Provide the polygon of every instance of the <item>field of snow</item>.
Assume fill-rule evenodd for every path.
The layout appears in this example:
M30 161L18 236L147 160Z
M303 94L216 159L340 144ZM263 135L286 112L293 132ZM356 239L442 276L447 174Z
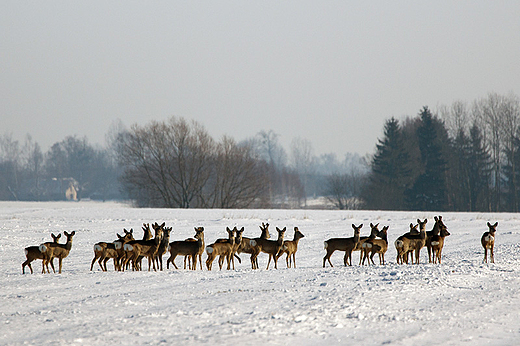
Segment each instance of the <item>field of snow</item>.
M427 230L432 229L434 212L273 210L202 210L134 209L122 204L89 202L71 203L0 203L0 345L196 345L200 344L281 345L337 345L342 344L383 345L519 345L520 341L520 214L442 213L443 219L452 235L446 238L442 265L427 264L427 249L422 250L420 265L396 265L394 240L409 229L409 224L419 218L428 218ZM114 272L111 260L108 272L102 272L96 262L93 272L89 270L95 242L114 241L123 228L133 228L137 239L142 237L141 224L158 221L172 227L171 241L194 236L194 226L205 226L206 245L226 236L225 227L245 227L244 237L258 237L262 222L270 222L271 237L276 238L276 227L287 227L286 239L292 239L294 225L306 236L300 242L296 258L297 268L286 269L285 255L279 261L279 268L266 270L267 254L259 255L260 270L250 270L249 255L244 254L235 271L217 270L194 271L169 269L161 272ZM359 252L354 253L352 267L343 267L343 253L335 252L331 259L335 266L322 268L323 241L332 237L349 237L353 235L352 223L364 225L361 234L368 235L371 222L389 226L389 248L384 265L366 266L358 266ZM50 232L76 231L71 253L64 261L62 274L41 274L41 260L33 262L35 273L22 275L21 264L25 259L24 248L51 240ZM480 237L487 229L486 222L498 222L495 250L495 264L484 264Z

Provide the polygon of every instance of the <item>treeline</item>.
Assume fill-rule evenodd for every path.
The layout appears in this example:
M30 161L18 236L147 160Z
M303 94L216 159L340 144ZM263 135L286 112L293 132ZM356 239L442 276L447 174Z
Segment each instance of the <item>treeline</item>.
M370 209L408 210L471 211L518 211L520 198L520 105L518 97L514 95L504 96L490 93L488 97L477 100L470 105L463 102L456 102L449 106L442 106L435 116L428 107L424 107L417 117L406 119L400 122L393 117L385 122L383 138L378 141L375 153L371 161L371 169L360 197L364 202L364 207Z
M42 152L40 145L28 135L23 143L13 139L12 134L5 134L0 137L0 200L48 201L69 199L74 200L88 198L104 200L109 199L122 199L123 195L119 188L118 175L118 167L110 151L102 148L96 148L88 143L87 139L70 136L61 141L56 143L46 152Z
M344 170L342 166L348 165L351 170L356 166L363 167L363 159L358 156L347 155L343 164L338 163L334 155L324 155L318 158L313 155L311 143L302 139L294 139L291 145L290 159L278 140L278 135L272 131L261 131L254 137L238 143L227 135L217 142L210 136L203 126L194 121L189 122L182 118L173 117L163 122L152 122L143 126L135 125L129 130L120 133L115 143L115 151L122 170L121 183L128 195L139 206L178 208L300 208L306 206L307 197L329 195L331 172Z
M143 126L135 125L128 129L120 122L114 123L106 134L106 147L92 146L85 137L69 136L54 145L46 152L28 135L22 144L9 133L0 136L0 200L31 200L38 201L71 199L78 200L87 198L100 200L115 199L132 200L136 206L146 207L197 208L299 208L310 207L331 208L335 206L343 208L355 207L354 189L350 189L349 185L342 185L340 189L332 184L335 177L348 177L350 182L367 171L366 161L357 154L347 154L341 162L334 154L315 156L310 142L299 137L292 141L289 153L280 145L278 135L273 131L260 131L256 136L240 142L226 136L216 142L200 123L173 117L166 121L160 122L155 121ZM329 191L336 191L334 197L323 197L320 204L307 205L308 198L314 200L321 196L333 196Z
M126 199L141 207L194 208L307 208L463 211L518 211L520 207L520 102L516 95L491 95L468 104L459 100L450 106L442 106L434 113L426 106L415 116L398 120L392 117L385 122L383 135L376 145L375 153L371 157L363 158L356 154L348 154L340 161L334 154L314 155L311 142L295 137L287 151L280 145L279 136L273 131L261 131L251 138L238 142L227 135L216 141L201 124L176 117L126 128L120 122L112 125L107 134L106 147L93 146L84 138L69 136L43 153L39 145L28 136L22 144L6 134L0 137L0 200Z

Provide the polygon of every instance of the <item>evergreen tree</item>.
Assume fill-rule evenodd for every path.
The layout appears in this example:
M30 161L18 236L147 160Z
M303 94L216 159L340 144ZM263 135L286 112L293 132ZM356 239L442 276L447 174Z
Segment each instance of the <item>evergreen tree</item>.
M519 211L518 201L520 200L520 190L517 185L517 182L520 181L520 173L518 169L520 166L520 138L515 136L513 140L513 147L510 149L505 148L505 152L507 163L503 168L504 174L504 181L503 185L506 190L505 193L505 199L506 205L505 210L515 212Z
M417 130L417 134L421 156L421 164L423 173L418 177L413 186L407 194L409 206L413 210L446 210L448 206L446 192L446 165L447 161L444 154L443 147L446 148L446 143L442 143L448 141L447 132L442 122L432 115L429 109L425 106L419 114L421 122Z
M469 152L471 147L470 138L466 135L465 131L461 128L452 142L447 172L447 198L453 210L460 211L465 211L470 209L469 166Z
M470 130L470 144L467 157L469 189L468 193L469 197L469 211L490 211L490 188L489 184L491 180L491 157L489 151L485 146L481 132L478 126L475 123Z
M409 187L411 182L412 168L401 129L398 122L395 118L391 118L385 123L384 132L384 138L379 140L376 146L377 150L371 163L371 171L366 189L363 195L367 208L373 209L394 210L401 210L405 208L404 199L404 193Z

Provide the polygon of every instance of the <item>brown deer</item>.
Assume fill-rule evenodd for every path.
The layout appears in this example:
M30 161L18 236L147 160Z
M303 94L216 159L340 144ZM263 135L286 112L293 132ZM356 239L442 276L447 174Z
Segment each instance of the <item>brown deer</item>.
M487 255L489 249L490 255L490 262L494 264L494 246L496 234L496 229L498 225L498 221L493 225L491 225L488 221L487 224L489 231L484 233L481 238L481 243L483 247L485 252L483 261L488 264Z
M251 240L265 239L264 240L270 239L270 234L268 229L270 225L267 223L262 223L260 227L261 231L261 237L252 239L247 237L242 237L242 241L237 250L237 255L243 252L246 253L251 254L251 261L252 269L258 269L258 263L257 258L254 259L253 256L257 251L256 247L251 245ZM241 264L240 258L236 256L239 260ZM254 260L257 262L252 261Z
M360 231L363 226L363 224L356 226L352 223L352 227L354 230L354 236L349 238L333 238L329 239L324 242L324 247L326 251L326 255L323 259L323 267L325 267L327 260L331 267L333 266L330 260L331 255L337 250L340 251L345 251L344 261L344 265L352 265L352 252L360 240ZM373 226L371 223L371 227Z
M366 258L369 266L370 262L375 265L373 258L376 252L378 253L381 266L385 264L384 256L388 248L387 229L388 231L389 226L384 226L383 229L376 235L381 239L369 239L364 242L362 246L363 248L363 266ZM368 256L369 253L371 253L370 258Z
M25 248L26 261L22 262L22 273L25 274L25 266L29 267L31 274L33 274L33 270L31 264L31 262L37 259L42 259L42 273L45 273L45 267L44 263L45 255L40 249L41 246L47 244L51 244L48 242L37 246L30 246ZM53 239L53 243L57 243L62 234L55 235L51 232L51 236ZM47 271L50 272L48 266L47 262Z
M224 259L227 259L227 270L230 270L231 263L233 259L234 251L236 249L235 244L235 228L232 230L227 227L226 230L228 233L228 238L225 242L219 239L219 241L207 246L206 249L207 256L206 265L208 270L211 271L213 262L218 255L219 257L219 262L218 260L220 271L223 265ZM234 268L234 261L233 263L233 270Z
M93 248L94 252L94 257L91 263L90 271L92 271L94 263L98 260L98 263L103 272L108 270L106 264L108 260L112 258L114 261L114 267L117 271L119 267L119 260L120 252L117 250L123 247L121 245L129 241L134 240L133 235L133 231L128 231L124 228L125 236L117 235L118 239L111 243L103 242L99 242L95 244ZM118 248L118 242L120 245Z
M442 249L443 249L445 237L449 236L450 234L444 224L443 224L439 226L441 227L440 232L438 235L433 235L430 242L432 254L433 256L433 264L437 263L441 264Z
M125 266L124 268L120 266L119 270L128 270L130 265L130 261L127 261L127 257L126 259L127 254L124 250L123 245L124 247L124 244L118 243L115 244L117 250L119 254L118 262L121 263L121 266ZM144 233L143 232L143 237L144 238L140 239L144 241L151 240L153 236L150 228L150 224L143 223L142 229ZM139 265L141 260L142 256L139 260ZM133 232L133 229L130 230Z
M425 246L427 246L429 263L432 263L432 246L431 242L433 237L438 236L440 231L442 228L446 228L445 224L443 223L442 216L438 216L437 218L435 215L434 219L438 225L438 227L435 227L435 224L431 231L427 231L426 234L427 239L426 240Z
M295 254L297 251L298 243L301 238L306 237L299 231L298 227L294 227L294 236L293 240L288 240L284 241L282 248L276 256L276 260L285 253L287 254L286 258L287 268L291 268L291 263L294 263L294 268L296 268L295 258Z
M379 224L376 224L374 228L371 228L371 234L368 236L362 236L361 235L360 240L356 245L356 247L352 250L355 251L360 251L359 264L360 265L362 264L363 254L362 247L363 243L369 239L373 239L376 238L376 237L379 232L378 228L377 228Z
M156 223L153 226L155 233L155 238L148 240L136 240L130 241L124 244L123 248L125 252L125 261L123 265L123 271L131 261L133 266L133 270L137 271L141 271L141 259L145 257L148 259L148 271L151 271L151 266L155 272L156 270L154 259L159 247L163 234L163 230L166 224L164 223L160 225Z
M418 264L420 257L420 252L421 248L425 246L426 240L426 232L425 227L427 220L422 221L418 219L418 225L420 229L419 234L415 234L416 226L410 225L411 231L401 236L394 242L398 255L397 262L401 264L406 263L408 264L408 258L410 253L412 260L412 264L414 263L413 256L412 252L415 252L415 263ZM437 222L434 228L438 227Z
M170 239L170 234L173 228L169 227L165 227L163 230L163 236L157 252L155 257L155 261L158 268L160 264L160 269L162 272L163 268L163 256L168 250Z
M64 234L67 238L67 242L64 244L50 243L46 250L41 252L44 252L45 256L44 262L50 263L54 272L54 267L53 262L54 258L58 258L59 262L59 272L61 275L62 269L62 265L63 259L68 256L72 247L72 243L73 237L75 234L75 230L70 233L64 230Z
M275 265L275 269L277 269L277 260L276 256L281 249L283 245L284 239L284 235L286 231L286 226L282 229L276 228L278 234L278 238L276 241L259 238L254 239L249 242L254 249L254 254L252 254L251 259L252 263L258 263L257 260L258 255L262 252L267 253L269 256L268 263L266 269L266 271L269 267L271 259L273 259ZM258 265L256 267L252 269L258 269Z
M411 235L415 236L421 234L418 230L418 224L414 225L410 222L410 231L399 237L394 243L396 250L397 254L396 261L399 264L404 264L405 262L408 263L408 255L407 253L405 254L403 250L404 242L401 240L405 237ZM404 255L407 255L405 259Z
M167 269L169 269L169 263L172 263L175 268L178 269L175 263L175 259L178 255L185 256L190 256L192 260L193 264L191 269L196 271L197 262L197 258L199 255L200 251L204 249L204 227L194 227L196 233L194 237L197 241L174 241L169 244L169 248L170 256L167 261Z

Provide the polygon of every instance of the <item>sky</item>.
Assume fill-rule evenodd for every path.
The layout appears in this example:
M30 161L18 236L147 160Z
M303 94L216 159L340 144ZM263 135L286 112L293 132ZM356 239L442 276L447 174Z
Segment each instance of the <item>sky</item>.
M44 150L69 135L86 136L91 143L103 145L110 126L120 120L127 126L165 120L173 116L196 120L218 141L225 134L239 141L253 136L263 130L277 133L281 144L288 150L294 137L309 140L316 155L333 152L340 157L346 153L372 154L383 133L384 122L391 117L415 116L424 105L432 109L461 100L470 103L491 93L520 95L520 1L514 1L205 1L1 1L0 26L0 135L8 133L22 142L28 133Z

